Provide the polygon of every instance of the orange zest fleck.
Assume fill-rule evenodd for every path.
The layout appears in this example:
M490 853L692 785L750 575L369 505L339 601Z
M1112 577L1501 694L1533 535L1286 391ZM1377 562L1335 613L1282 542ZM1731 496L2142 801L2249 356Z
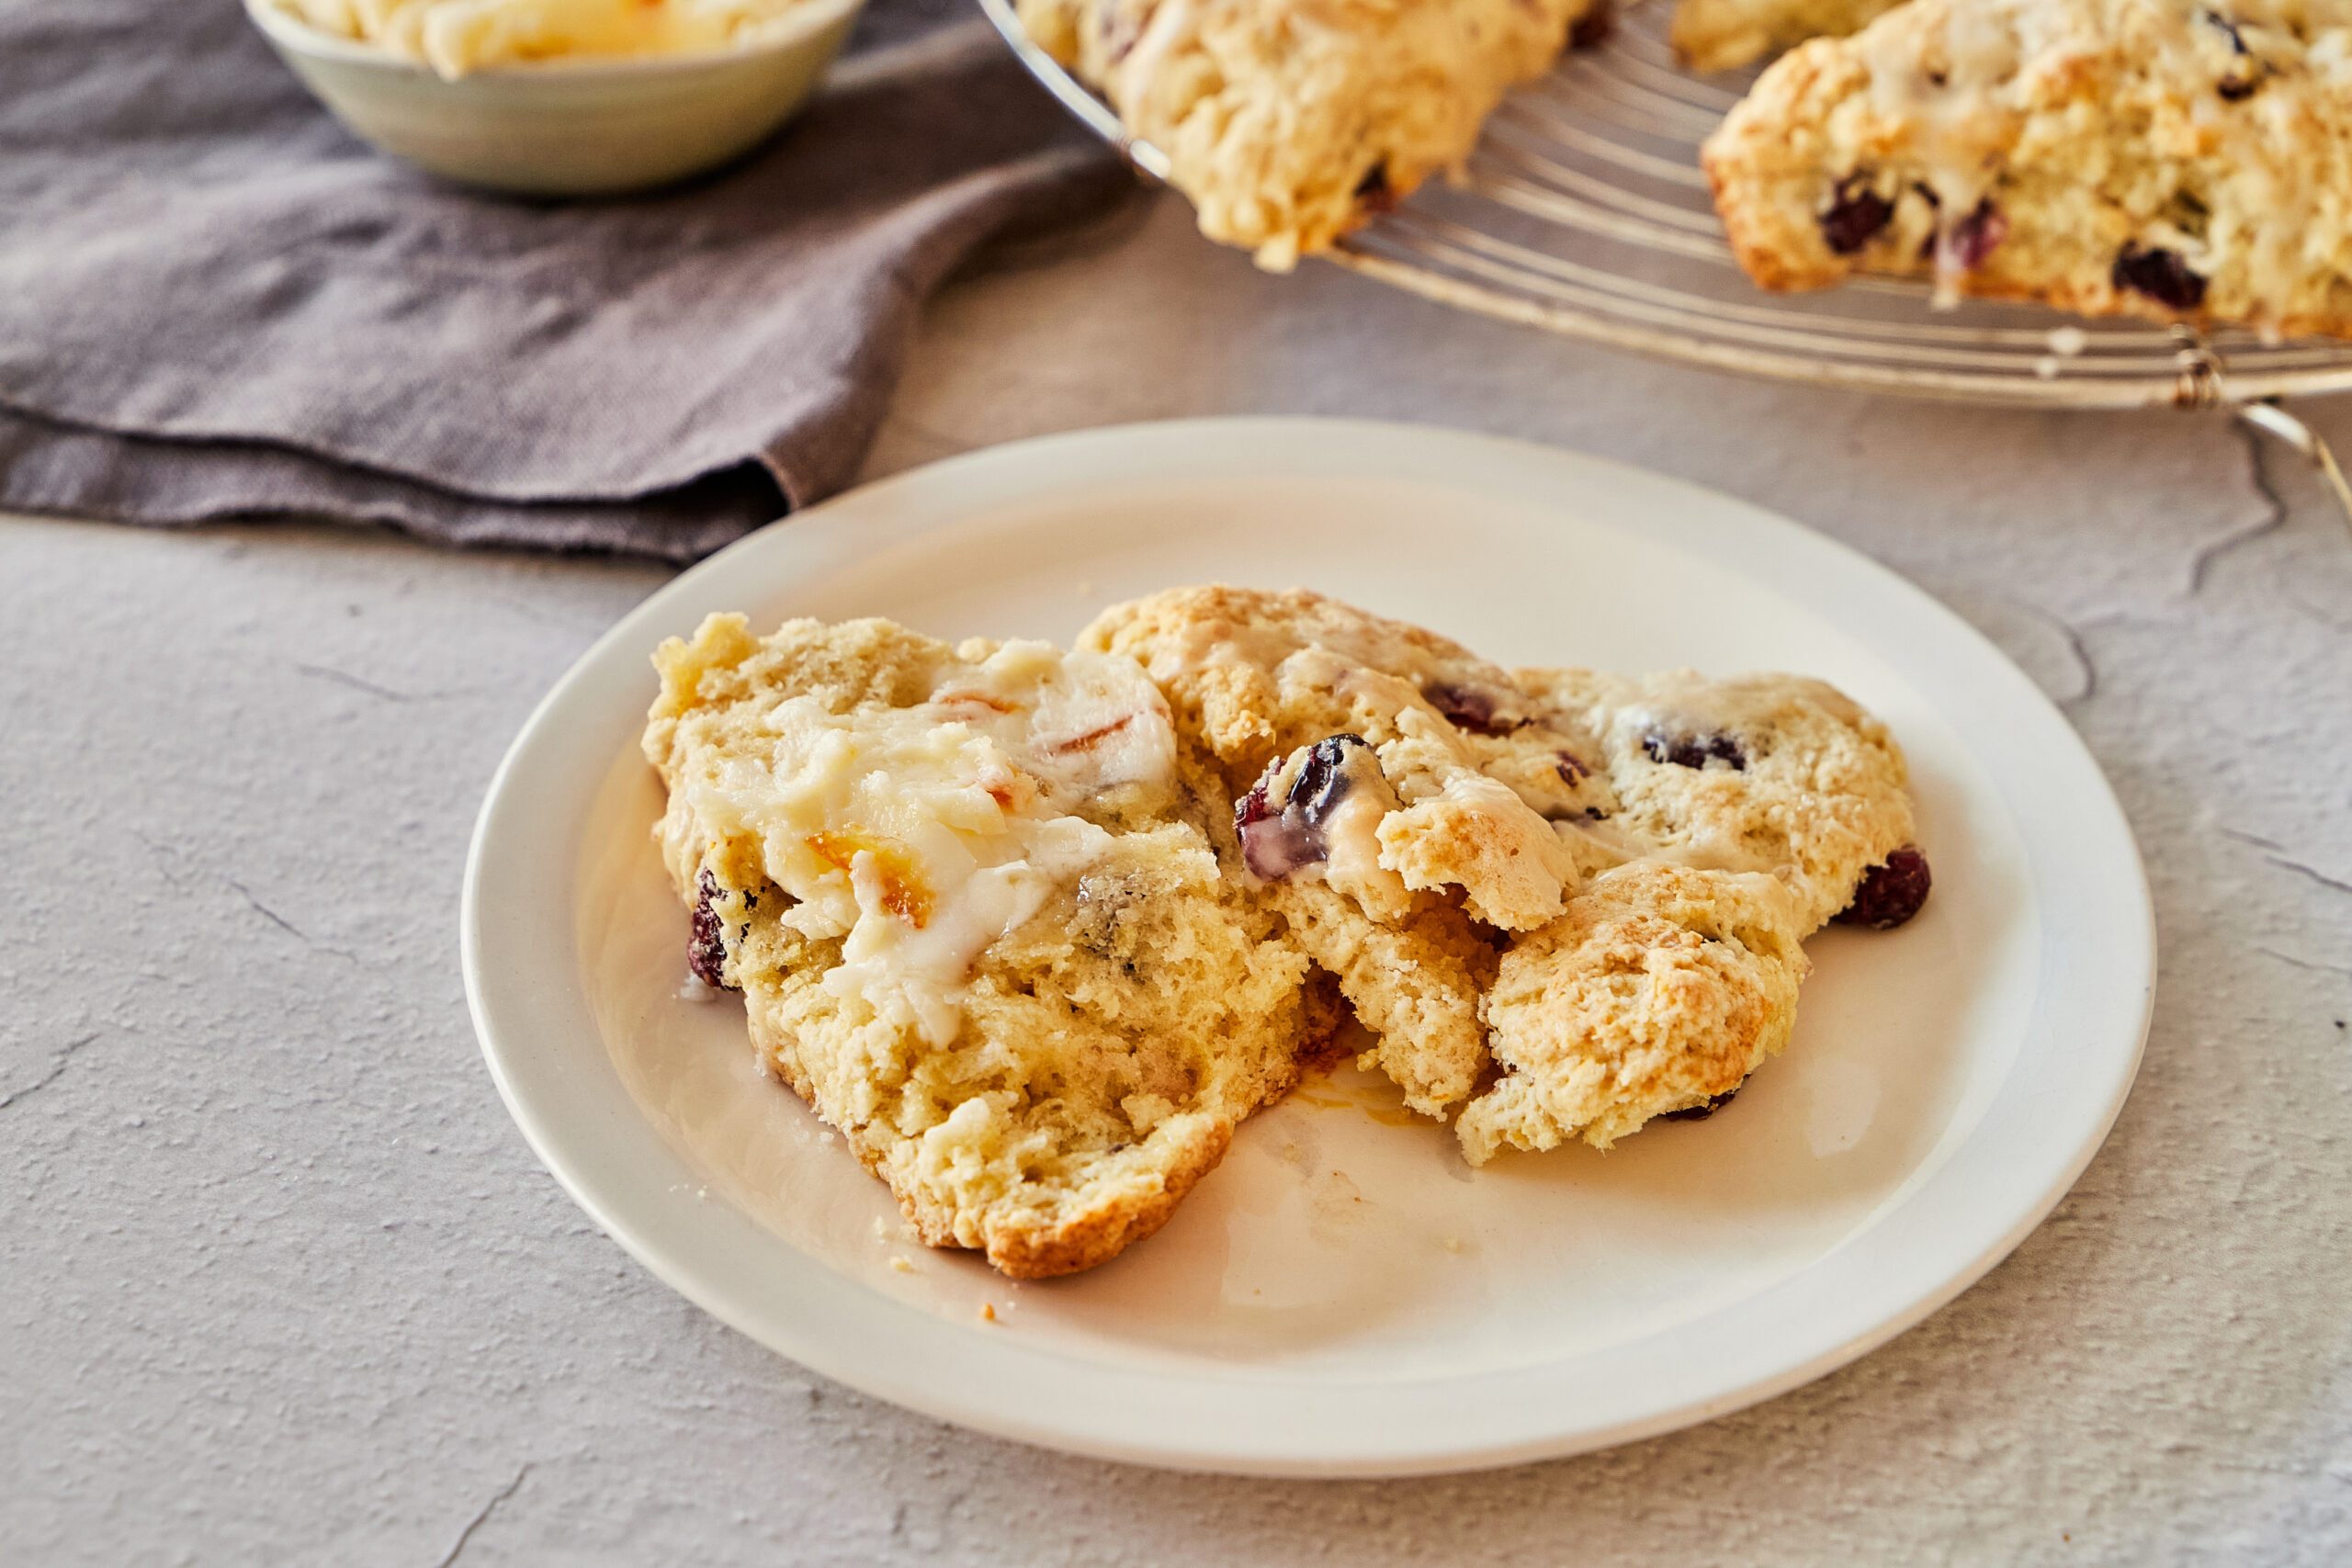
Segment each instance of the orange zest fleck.
M982 706L1001 714L1009 714L1018 711L1016 705L987 694L975 692L954 692L938 695L933 701L942 705L967 705Z
M1074 751L1089 750L1104 738L1125 728L1131 723L1136 716L1128 714L1090 731L1062 741L1057 742L1046 748L1050 755L1066 755Z
M881 835L853 829L837 831L821 831L805 840L809 849L846 874L852 871L856 855L862 852L871 856L873 871L880 885L882 905L889 913L917 929L923 929L932 914L932 898L911 857L899 842Z

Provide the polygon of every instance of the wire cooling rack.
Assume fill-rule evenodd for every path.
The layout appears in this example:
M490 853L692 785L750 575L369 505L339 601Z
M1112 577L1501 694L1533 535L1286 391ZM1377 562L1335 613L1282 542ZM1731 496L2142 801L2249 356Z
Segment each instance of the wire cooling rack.
M1489 120L1481 144L1457 178L1431 184L1325 254L1326 260L1452 306L1589 341L1723 370L1821 386L1969 401L2062 408L2228 407L2314 458L2351 515L2352 493L2324 446L2275 399L2352 389L2352 344L2320 342L2267 343L2241 332L2205 335L2139 322L2078 320L2033 307L1968 301L1952 310L1931 309L1925 284L1866 277L1813 295L1771 295L1753 288L1731 259L1697 163L1698 147L1747 85L1747 75L1699 76L1680 67L1666 41L1667 0L1632 0L1601 41L1571 52L1551 74L1515 92ZM1029 69L1070 110L1147 174L1164 179L1168 163L1159 149L1130 137L1108 107L1024 37L1009 0L979 2Z

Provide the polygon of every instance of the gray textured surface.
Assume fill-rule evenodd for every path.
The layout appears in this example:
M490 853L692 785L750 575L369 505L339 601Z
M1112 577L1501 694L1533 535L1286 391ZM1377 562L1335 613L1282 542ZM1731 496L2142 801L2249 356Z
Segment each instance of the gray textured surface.
M2164 970L2147 1066L2109 1145L2051 1222L1957 1304L1846 1372L1713 1426L1576 1461L1422 1483L1306 1484L1175 1476L1066 1459L952 1431L817 1381L705 1318L621 1255L541 1173L497 1104L467 1024L454 951L457 886L472 810L503 749L533 702L610 619L661 581L649 568L442 554L381 538L277 530L164 536L70 523L0 523L0 863L7 867L0 1098L0 1558L12 1562L2341 1562L2352 1551L2352 540L2301 468L2211 418L2030 416L1893 404L1704 378L1470 322L1321 267L1277 281L1193 242L1166 205L1075 248L963 285L936 310L874 468L1071 425L1199 412L1341 412L1478 426L1619 456L1727 489L1849 539L1937 592L2000 641L2064 703L2112 776L2144 845L2159 905ZM2327 426L2352 447L2352 407Z

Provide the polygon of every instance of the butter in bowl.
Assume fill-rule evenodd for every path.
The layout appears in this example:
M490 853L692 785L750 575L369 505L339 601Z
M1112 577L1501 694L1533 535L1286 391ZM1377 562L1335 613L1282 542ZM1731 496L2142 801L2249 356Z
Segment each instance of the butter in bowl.
M658 186L720 165L773 135L809 96L844 41L865 0L244 0L248 14L284 61L341 122L364 141L439 175L474 186L539 197L608 195Z

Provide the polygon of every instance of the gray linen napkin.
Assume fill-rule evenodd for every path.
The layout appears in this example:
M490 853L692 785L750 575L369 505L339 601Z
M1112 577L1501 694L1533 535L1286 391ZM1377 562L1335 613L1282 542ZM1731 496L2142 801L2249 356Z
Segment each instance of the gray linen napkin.
M458 190L377 155L340 130L254 37L234 0L17 0L0 6L0 505L155 525L302 513L390 525L447 542L625 551L687 560L852 480L888 401L917 308L978 246L1084 214L1127 184L1113 159L1078 135L960 0L876 0L831 85L776 141L721 175L665 194L592 204L526 203Z

